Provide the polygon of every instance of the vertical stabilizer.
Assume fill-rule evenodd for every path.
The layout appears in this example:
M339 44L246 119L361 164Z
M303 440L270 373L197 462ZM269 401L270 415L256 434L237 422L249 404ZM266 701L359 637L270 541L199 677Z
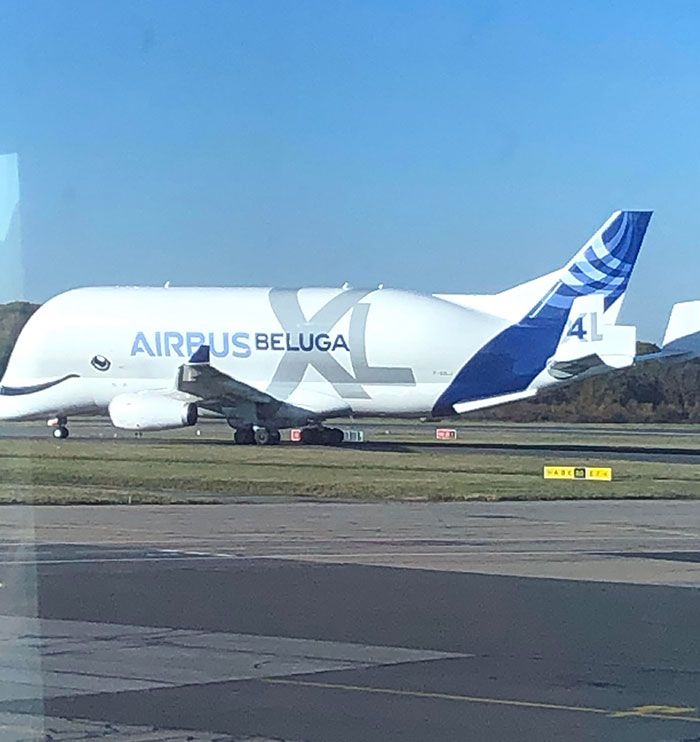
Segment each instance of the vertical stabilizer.
M595 295L603 296L606 319L610 324L615 322L627 289L651 215L649 211L618 211L613 214L556 276L551 288L530 312L529 316L533 318L539 315L550 316L569 310L577 297Z
M595 354L608 357L615 367L628 365L634 360L634 337L628 330L612 331L627 289L651 215L649 211L616 211L561 270L496 296L508 302L521 319L505 329L470 358L435 404L433 412L436 416L449 414L456 409L466 409L462 403L525 393L550 363L566 363ZM539 295L537 300L532 299L535 288Z
M20 214L20 201L18 167L18 158L16 154L1 154L0 159L0 303L19 300L24 298L24 282L23 259L21 243Z

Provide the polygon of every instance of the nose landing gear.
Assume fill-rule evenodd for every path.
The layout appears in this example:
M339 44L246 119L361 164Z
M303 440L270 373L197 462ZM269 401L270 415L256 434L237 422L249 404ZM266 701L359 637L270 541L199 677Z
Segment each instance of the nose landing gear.
M67 418L63 417L58 417L47 420L47 425L53 429L52 434L55 439L66 439L69 435L69 431L67 427Z

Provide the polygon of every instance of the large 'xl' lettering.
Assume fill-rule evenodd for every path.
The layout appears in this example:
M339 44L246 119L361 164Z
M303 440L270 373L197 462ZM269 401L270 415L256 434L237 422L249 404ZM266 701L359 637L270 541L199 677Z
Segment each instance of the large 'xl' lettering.
M369 294L370 290L347 290L334 296L310 318L306 318L299 303L299 292L280 289L272 289L269 296L272 309L285 332L296 334L301 333L327 336L348 311L353 310L350 322L350 357L355 376L351 375L329 352L322 351L317 348L305 353L288 351L284 353L267 390L269 394L285 400L299 386L308 368L312 367L333 386L338 395L346 399L369 399L361 383L395 383L416 384L411 368L369 367L366 356L365 337L369 305L359 305L360 301Z

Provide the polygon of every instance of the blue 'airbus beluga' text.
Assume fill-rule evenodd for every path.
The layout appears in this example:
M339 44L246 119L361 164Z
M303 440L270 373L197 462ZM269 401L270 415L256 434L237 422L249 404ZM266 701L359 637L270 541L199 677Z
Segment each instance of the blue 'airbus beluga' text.
M221 358L231 356L244 359L252 355L253 350L260 351L304 352L321 351L350 350L347 340L342 334L333 335L323 332L319 333L263 332L256 333L240 332L231 333L223 332L195 332L157 331L149 333L138 331L133 341L130 356L142 354L152 357L190 357L201 345L208 344L212 356Z

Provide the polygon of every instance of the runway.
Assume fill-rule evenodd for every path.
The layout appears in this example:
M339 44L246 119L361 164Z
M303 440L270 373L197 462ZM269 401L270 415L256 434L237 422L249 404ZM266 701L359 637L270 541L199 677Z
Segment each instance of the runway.
M482 422L463 420L447 420L440 422L422 422L408 419L402 420L392 418L383 421L375 419L337 420L332 423L344 427L355 427L375 435L424 434L431 437L436 427L453 427L462 436L503 433L508 434L521 434L531 432L561 436L577 435L583 438L618 437L637 437L660 436L683 439L700 444L700 425L687 423L658 425L649 424L579 423L536 423ZM134 437L131 433L113 428L107 418L93 417L76 417L71 420L72 435L91 438ZM18 423L0 423L0 438L45 438L50 432L43 421ZM208 434L216 430L223 439L231 440L230 430L221 419L201 418L197 427ZM192 437L196 431L196 427L181 432L187 437ZM173 437L173 431L165 435Z
M647 461L674 464L693 464L700 461L700 425L627 426L580 424L547 424L472 423L456 427L458 439L452 442L436 441L433 436L436 425L409 421L357 422L343 427L364 430L367 442L360 444L343 444L349 448L382 452L418 452L457 455L470 451L566 458L574 459L582 455L593 456L603 460ZM107 420L96 418L71 420L71 440L118 441L136 445L146 442L157 444L188 441L192 445L232 445L230 429L220 420L203 420L196 428L177 431L147 433L141 438L136 438L133 433L114 429ZM51 435L45 424L39 422L0 424L0 440L45 440ZM301 445L284 441L281 448Z
M699 511L694 503L372 504L294 503L279 499L222 506L4 508L0 562L0 729L32 739L48 726L61 732L60 740L84 738L182 740L553 740L692 740L700 735L700 648L694 639L700 614Z

